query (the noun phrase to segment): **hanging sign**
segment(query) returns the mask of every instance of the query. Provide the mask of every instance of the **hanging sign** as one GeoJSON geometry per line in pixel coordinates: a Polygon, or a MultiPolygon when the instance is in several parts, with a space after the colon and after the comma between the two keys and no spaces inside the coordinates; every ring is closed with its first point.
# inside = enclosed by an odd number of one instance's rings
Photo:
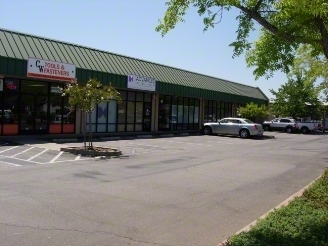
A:
{"type": "Polygon", "coordinates": [[[57,80],[69,82],[74,82],[76,77],[76,67],[74,64],[70,64],[52,61],[44,60],[36,58],[28,58],[27,69],[27,76],[30,77],[46,79],[57,80]]]}
{"type": "Polygon", "coordinates": [[[155,91],[156,89],[156,81],[155,79],[144,76],[134,75],[128,75],[127,78],[127,88],[134,89],[150,91],[155,91]]]}

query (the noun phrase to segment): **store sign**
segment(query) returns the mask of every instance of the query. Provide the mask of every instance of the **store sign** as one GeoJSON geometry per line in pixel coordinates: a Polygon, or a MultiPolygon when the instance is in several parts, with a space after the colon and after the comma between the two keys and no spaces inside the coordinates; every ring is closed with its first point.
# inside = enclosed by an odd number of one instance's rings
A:
{"type": "Polygon", "coordinates": [[[143,76],[135,75],[128,75],[127,78],[127,88],[134,89],[150,91],[155,91],[156,89],[156,81],[155,79],[143,76]]]}
{"type": "Polygon", "coordinates": [[[72,64],[63,63],[59,62],[45,60],[34,58],[28,58],[27,72],[27,76],[30,77],[46,79],[57,80],[69,82],[74,82],[76,77],[76,66],[72,64]]]}

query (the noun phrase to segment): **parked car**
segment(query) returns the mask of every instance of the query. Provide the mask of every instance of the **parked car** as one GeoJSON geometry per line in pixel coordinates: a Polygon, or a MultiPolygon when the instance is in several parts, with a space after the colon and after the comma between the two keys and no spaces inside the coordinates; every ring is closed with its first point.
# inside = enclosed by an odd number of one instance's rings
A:
{"type": "Polygon", "coordinates": [[[296,132],[300,129],[299,128],[295,120],[290,118],[276,118],[270,121],[264,121],[262,124],[263,129],[266,131],[271,131],[269,130],[278,131],[284,131],[288,133],[296,132]]]}
{"type": "Polygon", "coordinates": [[[242,138],[247,138],[255,136],[262,136],[263,134],[263,129],[261,124],[257,124],[247,119],[243,118],[223,118],[217,122],[207,123],[205,123],[203,129],[203,133],[206,135],[216,134],[225,135],[236,135],[241,137],[242,138]]]}
{"type": "Polygon", "coordinates": [[[305,134],[316,131],[322,131],[323,125],[321,121],[316,121],[312,120],[312,121],[301,122],[297,122],[298,128],[300,129],[301,133],[305,134]]]}

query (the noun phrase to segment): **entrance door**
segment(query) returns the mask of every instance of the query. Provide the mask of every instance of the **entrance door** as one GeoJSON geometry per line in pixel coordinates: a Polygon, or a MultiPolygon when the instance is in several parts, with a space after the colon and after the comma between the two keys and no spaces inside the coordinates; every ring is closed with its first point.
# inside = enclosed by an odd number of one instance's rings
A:
{"type": "Polygon", "coordinates": [[[144,102],[143,117],[143,131],[151,131],[151,102],[144,102]]]}
{"type": "Polygon", "coordinates": [[[20,114],[21,112],[20,133],[23,134],[44,134],[48,133],[48,97],[40,95],[22,94],[20,103],[21,107],[20,114]]]}

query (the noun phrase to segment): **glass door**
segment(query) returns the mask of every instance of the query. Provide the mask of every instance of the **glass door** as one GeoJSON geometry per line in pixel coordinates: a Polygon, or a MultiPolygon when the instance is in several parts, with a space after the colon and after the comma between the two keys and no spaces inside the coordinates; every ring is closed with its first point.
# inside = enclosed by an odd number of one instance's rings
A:
{"type": "Polygon", "coordinates": [[[20,104],[21,105],[20,110],[21,117],[20,126],[20,134],[44,134],[48,133],[48,97],[46,96],[38,95],[22,94],[20,104]]]}
{"type": "Polygon", "coordinates": [[[144,102],[143,117],[143,129],[141,130],[146,131],[151,131],[151,102],[144,102]]]}

